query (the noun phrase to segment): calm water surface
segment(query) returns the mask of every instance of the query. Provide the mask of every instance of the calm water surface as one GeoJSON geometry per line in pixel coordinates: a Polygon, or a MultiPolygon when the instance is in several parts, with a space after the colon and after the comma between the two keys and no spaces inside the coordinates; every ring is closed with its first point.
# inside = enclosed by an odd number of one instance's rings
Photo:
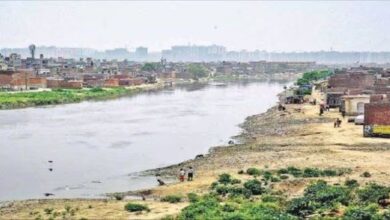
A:
{"type": "Polygon", "coordinates": [[[231,136],[239,134],[240,130],[238,126],[247,116],[263,112],[276,103],[277,99],[276,94],[283,90],[283,84],[258,83],[236,84],[225,86],[193,86],[144,94],[107,101],[91,102],[35,108],[0,111],[0,200],[40,198],[46,193],[52,193],[57,197],[93,197],[109,192],[125,191],[150,187],[157,184],[153,177],[139,177],[128,174],[135,172],[169,165],[193,158],[196,154],[207,153],[211,146],[226,144],[231,136]]]}

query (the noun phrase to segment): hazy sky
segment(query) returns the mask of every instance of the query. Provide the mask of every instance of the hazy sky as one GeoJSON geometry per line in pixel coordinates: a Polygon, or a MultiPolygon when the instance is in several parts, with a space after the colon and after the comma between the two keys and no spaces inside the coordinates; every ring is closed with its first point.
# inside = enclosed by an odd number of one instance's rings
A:
{"type": "Polygon", "coordinates": [[[152,50],[159,50],[168,48],[172,45],[183,44],[218,44],[226,46],[229,50],[248,49],[246,50],[293,51],[335,50],[344,51],[390,51],[390,2],[355,2],[351,1],[347,2],[325,1],[321,2],[303,1],[294,2],[286,1],[279,2],[231,1],[217,1],[213,2],[199,1],[151,1],[143,2],[139,1],[121,2],[76,2],[72,1],[60,2],[0,2],[0,48],[7,47],[26,47],[31,43],[38,45],[50,45],[70,47],[88,47],[100,49],[105,49],[119,47],[126,47],[131,50],[138,46],[143,45],[148,47],[152,50]]]}

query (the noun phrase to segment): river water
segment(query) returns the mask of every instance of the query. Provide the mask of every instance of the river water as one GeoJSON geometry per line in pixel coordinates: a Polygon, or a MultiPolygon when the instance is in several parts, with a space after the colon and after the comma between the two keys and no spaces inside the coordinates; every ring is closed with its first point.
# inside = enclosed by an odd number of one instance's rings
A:
{"type": "Polygon", "coordinates": [[[255,83],[234,83],[226,86],[206,85],[193,85],[180,88],[144,93],[138,95],[105,101],[94,101],[63,105],[0,111],[0,200],[43,198],[45,193],[53,193],[55,198],[96,197],[108,192],[126,191],[156,186],[154,177],[141,177],[129,174],[140,171],[170,165],[192,158],[196,155],[207,153],[210,147],[227,144],[231,137],[240,133],[238,125],[244,121],[247,116],[263,112],[276,103],[277,99],[276,95],[283,89],[284,84],[257,82],[255,83]]]}

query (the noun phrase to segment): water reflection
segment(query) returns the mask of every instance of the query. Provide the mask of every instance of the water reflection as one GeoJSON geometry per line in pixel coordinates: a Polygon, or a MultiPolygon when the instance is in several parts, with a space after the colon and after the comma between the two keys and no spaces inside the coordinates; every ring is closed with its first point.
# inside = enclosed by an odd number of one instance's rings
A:
{"type": "Polygon", "coordinates": [[[276,102],[276,94],[282,90],[283,85],[276,83],[253,83],[244,82],[221,86],[199,84],[178,87],[174,89],[149,92],[130,97],[124,97],[114,100],[87,102],[47,107],[0,111],[0,173],[2,177],[0,184],[0,200],[35,198],[43,197],[43,193],[53,193],[57,197],[92,197],[109,192],[133,190],[157,185],[153,177],[134,177],[127,174],[168,165],[192,158],[196,155],[206,153],[211,146],[227,144],[230,137],[240,132],[238,125],[249,115],[263,112],[276,102]],[[48,160],[54,161],[49,165],[48,160]],[[49,168],[54,169],[50,173],[49,168]]]}

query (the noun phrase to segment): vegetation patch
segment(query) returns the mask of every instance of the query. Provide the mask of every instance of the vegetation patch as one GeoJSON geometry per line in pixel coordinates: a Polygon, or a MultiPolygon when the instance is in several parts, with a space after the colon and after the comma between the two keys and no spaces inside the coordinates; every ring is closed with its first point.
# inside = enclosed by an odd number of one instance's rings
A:
{"type": "Polygon", "coordinates": [[[142,204],[134,203],[127,203],[124,208],[125,208],[126,211],[133,212],[150,211],[150,208],[149,210],[148,206],[142,204]]]}
{"type": "MultiPolygon", "coordinates": [[[[381,206],[381,201],[385,200],[389,198],[389,187],[384,186],[373,183],[360,187],[356,180],[347,180],[343,185],[337,184],[332,185],[323,180],[315,180],[306,187],[302,196],[290,199],[282,193],[263,186],[259,180],[255,179],[251,179],[241,184],[231,184],[231,181],[218,181],[209,193],[192,200],[191,204],[182,210],[177,219],[280,219],[284,220],[297,219],[342,219],[346,220],[359,219],[363,220],[390,219],[390,212],[385,209],[381,206]]],[[[291,168],[271,173],[271,181],[274,173],[279,176],[286,175],[291,175],[300,171],[301,176],[331,176],[340,174],[337,170],[305,169],[301,170],[297,168],[291,168]]],[[[225,174],[223,179],[228,179],[225,174]]]]}
{"type": "Polygon", "coordinates": [[[178,195],[168,195],[162,198],[161,199],[162,202],[177,203],[181,202],[182,200],[182,196],[178,195]]]}

